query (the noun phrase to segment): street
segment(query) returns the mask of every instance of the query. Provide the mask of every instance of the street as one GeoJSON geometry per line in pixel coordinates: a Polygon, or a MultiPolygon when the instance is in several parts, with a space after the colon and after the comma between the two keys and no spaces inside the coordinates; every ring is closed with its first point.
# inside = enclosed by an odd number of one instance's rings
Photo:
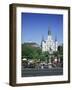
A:
{"type": "Polygon", "coordinates": [[[39,76],[48,76],[59,75],[63,75],[63,68],[54,68],[48,69],[50,68],[46,69],[39,69],[27,68],[23,69],[25,68],[22,68],[22,77],[26,77],[39,76]]]}

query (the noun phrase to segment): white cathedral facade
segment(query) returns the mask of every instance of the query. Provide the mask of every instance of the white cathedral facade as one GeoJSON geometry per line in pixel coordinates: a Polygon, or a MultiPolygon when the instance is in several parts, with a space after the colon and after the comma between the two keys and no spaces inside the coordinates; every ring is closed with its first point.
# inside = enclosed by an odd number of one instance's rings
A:
{"type": "Polygon", "coordinates": [[[42,52],[43,52],[47,51],[52,53],[53,51],[57,51],[58,47],[58,43],[56,37],[55,40],[53,38],[50,30],[48,30],[48,33],[47,40],[44,40],[44,38],[42,38],[42,52]]]}

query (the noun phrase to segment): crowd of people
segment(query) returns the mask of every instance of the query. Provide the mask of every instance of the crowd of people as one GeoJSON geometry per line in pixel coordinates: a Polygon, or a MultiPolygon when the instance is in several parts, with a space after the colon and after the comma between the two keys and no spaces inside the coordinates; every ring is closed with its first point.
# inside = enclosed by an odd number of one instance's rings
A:
{"type": "Polygon", "coordinates": [[[44,61],[35,61],[31,59],[32,60],[28,60],[26,58],[22,59],[22,67],[25,68],[32,68],[45,69],[49,68],[49,64],[52,68],[63,67],[63,60],[59,58],[55,58],[55,59],[50,62],[52,63],[48,63],[44,61]]]}

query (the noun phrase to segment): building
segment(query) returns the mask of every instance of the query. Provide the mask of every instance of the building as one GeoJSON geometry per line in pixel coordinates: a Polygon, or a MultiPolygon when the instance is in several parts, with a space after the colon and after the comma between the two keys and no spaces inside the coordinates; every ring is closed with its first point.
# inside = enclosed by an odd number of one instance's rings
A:
{"type": "Polygon", "coordinates": [[[52,34],[50,30],[48,30],[48,33],[47,40],[44,40],[44,37],[42,37],[41,48],[42,46],[42,52],[48,51],[50,53],[51,52],[52,54],[53,51],[57,51],[58,47],[58,44],[57,39],[56,37],[54,41],[52,35],[52,34]]]}

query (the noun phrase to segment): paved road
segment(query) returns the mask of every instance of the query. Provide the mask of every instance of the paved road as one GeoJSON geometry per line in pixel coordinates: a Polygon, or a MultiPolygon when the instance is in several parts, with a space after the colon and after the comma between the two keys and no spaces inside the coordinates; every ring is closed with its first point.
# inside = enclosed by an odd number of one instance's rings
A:
{"type": "Polygon", "coordinates": [[[57,68],[45,69],[38,69],[40,70],[36,69],[32,69],[28,68],[29,69],[22,69],[22,77],[27,77],[31,76],[29,77],[34,76],[47,76],[58,75],[62,75],[63,73],[63,69],[61,68],[57,68]]]}

